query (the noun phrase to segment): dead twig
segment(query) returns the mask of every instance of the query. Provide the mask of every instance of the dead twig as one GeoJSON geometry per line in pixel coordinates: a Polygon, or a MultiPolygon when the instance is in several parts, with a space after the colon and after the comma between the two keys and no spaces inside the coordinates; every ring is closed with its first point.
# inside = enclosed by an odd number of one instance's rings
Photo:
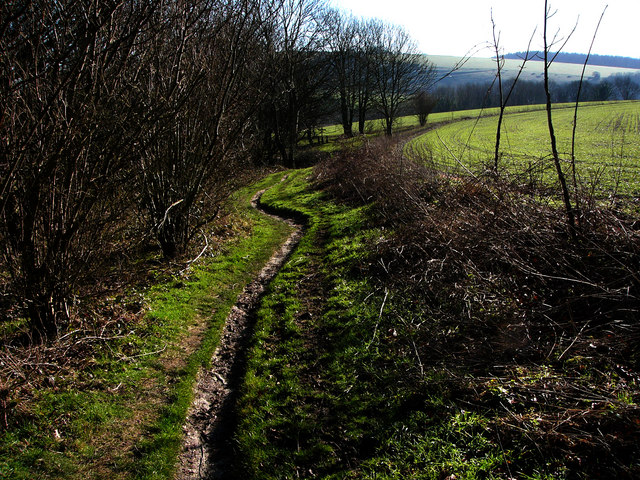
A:
{"type": "Polygon", "coordinates": [[[389,292],[387,288],[385,288],[385,295],[382,303],[380,309],[378,319],[374,328],[374,331],[371,339],[366,348],[369,349],[371,345],[374,341],[376,337],[378,328],[388,296],[389,292]]]}

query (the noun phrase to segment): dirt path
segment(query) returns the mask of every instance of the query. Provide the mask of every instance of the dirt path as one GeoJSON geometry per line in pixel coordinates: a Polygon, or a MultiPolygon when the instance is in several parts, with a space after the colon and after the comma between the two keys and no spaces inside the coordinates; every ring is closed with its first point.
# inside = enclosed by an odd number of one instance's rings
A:
{"type": "MultiPolygon", "coordinates": [[[[269,214],[262,210],[265,214],[289,223],[295,230],[277,252],[271,258],[254,280],[246,286],[228,317],[220,339],[220,343],[213,356],[210,369],[206,370],[202,369],[199,374],[193,403],[184,426],[185,438],[175,478],[177,480],[233,478],[233,451],[232,438],[236,420],[234,414],[234,409],[246,362],[246,349],[253,330],[253,314],[268,283],[272,280],[302,237],[302,226],[288,219],[269,214]]],[[[259,200],[264,191],[255,193],[251,203],[254,207],[259,209],[259,200]]]]}

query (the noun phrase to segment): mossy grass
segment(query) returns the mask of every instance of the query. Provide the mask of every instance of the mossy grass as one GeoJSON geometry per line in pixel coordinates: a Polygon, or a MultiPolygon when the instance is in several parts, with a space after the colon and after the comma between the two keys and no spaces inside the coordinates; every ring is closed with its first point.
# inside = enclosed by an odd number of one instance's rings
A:
{"type": "Polygon", "coordinates": [[[265,216],[249,206],[254,192],[278,183],[282,174],[274,174],[253,186],[240,190],[230,204],[238,235],[230,237],[209,256],[205,255],[189,268],[177,270],[171,275],[157,275],[163,281],[143,291],[130,292],[137,302],[142,297],[148,311],[134,321],[123,322],[116,335],[93,343],[87,368],[51,380],[52,386],[31,391],[32,397],[12,399],[21,413],[10,417],[9,427],[0,431],[0,478],[23,479],[50,478],[80,479],[117,478],[161,479],[171,478],[182,440],[182,426],[192,398],[192,391],[198,369],[207,365],[218,342],[223,322],[241,290],[256,274],[290,232],[290,227],[284,223],[265,216]]]}
{"type": "Polygon", "coordinates": [[[239,409],[240,423],[236,438],[242,459],[241,472],[248,478],[423,478],[436,479],[455,474],[456,478],[502,478],[507,471],[506,454],[489,433],[489,420],[479,412],[466,412],[450,400],[452,393],[445,388],[436,373],[421,372],[409,349],[410,325],[403,323],[402,317],[416,322],[429,320],[415,318],[419,313],[403,299],[402,293],[387,288],[374,278],[361,274],[372,260],[371,247],[389,233],[369,226],[370,206],[352,207],[333,202],[327,195],[314,189],[310,180],[311,172],[304,170],[291,174],[287,180],[265,194],[262,201],[273,208],[298,211],[308,217],[308,230],[298,248],[270,286],[260,309],[239,409]]]}

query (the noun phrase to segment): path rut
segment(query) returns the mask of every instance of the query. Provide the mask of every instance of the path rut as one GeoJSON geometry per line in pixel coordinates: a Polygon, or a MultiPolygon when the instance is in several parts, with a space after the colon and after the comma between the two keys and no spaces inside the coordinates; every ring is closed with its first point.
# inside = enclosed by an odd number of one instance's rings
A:
{"type": "Polygon", "coordinates": [[[246,358],[246,351],[253,329],[252,315],[255,311],[268,283],[273,279],[302,237],[303,231],[302,226],[290,219],[268,213],[260,207],[259,200],[265,190],[256,193],[250,203],[265,214],[290,224],[295,229],[282,246],[273,255],[254,280],[246,286],[228,316],[220,339],[220,343],[213,355],[210,368],[201,370],[198,376],[193,403],[188,414],[184,427],[185,437],[175,477],[176,480],[188,480],[233,478],[233,450],[232,439],[236,421],[234,413],[237,395],[245,368],[246,358]]]}

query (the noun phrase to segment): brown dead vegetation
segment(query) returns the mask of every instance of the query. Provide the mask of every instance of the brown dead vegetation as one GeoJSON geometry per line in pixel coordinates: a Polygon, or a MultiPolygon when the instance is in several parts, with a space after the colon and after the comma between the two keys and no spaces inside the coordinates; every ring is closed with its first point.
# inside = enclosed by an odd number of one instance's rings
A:
{"type": "MultiPolygon", "coordinates": [[[[339,200],[374,205],[379,226],[392,232],[370,245],[376,254],[364,270],[399,293],[414,319],[403,319],[411,334],[416,366],[412,381],[419,383],[427,370],[442,373],[442,390],[463,409],[478,411],[493,418],[491,429],[504,450],[520,451],[521,465],[513,465],[514,470],[534,472],[536,462],[555,462],[573,478],[636,478],[640,473],[638,463],[640,439],[640,322],[640,237],[638,220],[618,211],[593,207],[582,213],[580,230],[575,239],[568,233],[563,211],[553,207],[554,201],[538,192],[524,192],[501,178],[446,178],[403,159],[398,145],[371,144],[333,159],[317,169],[317,180],[339,200]]],[[[581,205],[594,205],[586,199],[581,205]]]]}

